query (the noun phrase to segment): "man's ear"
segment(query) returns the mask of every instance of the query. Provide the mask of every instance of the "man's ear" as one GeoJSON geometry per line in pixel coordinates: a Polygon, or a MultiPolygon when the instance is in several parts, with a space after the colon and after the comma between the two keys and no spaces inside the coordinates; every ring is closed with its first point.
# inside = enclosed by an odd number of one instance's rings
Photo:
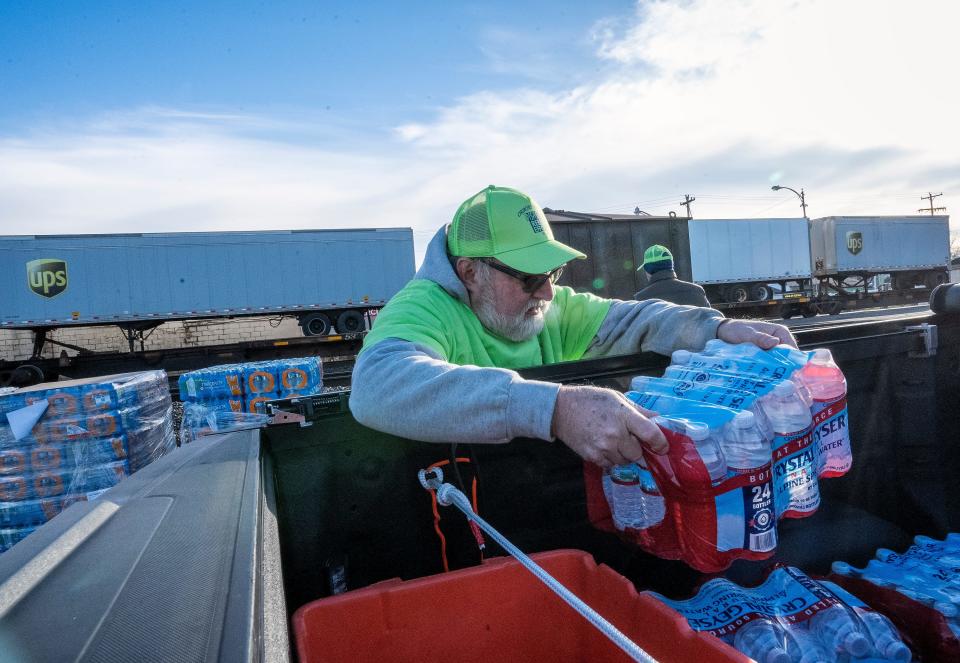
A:
{"type": "Polygon", "coordinates": [[[473,260],[466,258],[456,258],[455,271],[460,279],[469,291],[476,285],[476,269],[473,260]]]}

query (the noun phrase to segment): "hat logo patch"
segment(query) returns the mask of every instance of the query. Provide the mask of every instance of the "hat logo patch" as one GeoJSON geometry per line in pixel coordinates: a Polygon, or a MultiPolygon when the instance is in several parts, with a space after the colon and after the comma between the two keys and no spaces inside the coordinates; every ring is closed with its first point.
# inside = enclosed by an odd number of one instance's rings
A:
{"type": "Polygon", "coordinates": [[[535,210],[529,204],[518,211],[517,216],[525,216],[534,233],[542,233],[543,229],[535,210]]]}

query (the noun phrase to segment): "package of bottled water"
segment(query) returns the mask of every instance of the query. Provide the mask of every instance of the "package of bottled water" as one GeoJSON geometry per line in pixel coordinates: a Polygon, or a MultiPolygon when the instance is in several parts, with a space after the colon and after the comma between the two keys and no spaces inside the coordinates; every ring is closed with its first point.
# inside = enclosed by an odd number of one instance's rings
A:
{"type": "Polygon", "coordinates": [[[267,424],[270,417],[266,415],[226,409],[210,409],[206,404],[199,402],[185,402],[183,410],[183,417],[180,433],[180,444],[187,444],[205,436],[214,434],[261,427],[267,424]]]}
{"type": "MultiPolygon", "coordinates": [[[[640,406],[660,413],[656,420],[670,443],[670,452],[665,456],[647,458],[650,473],[663,498],[668,517],[646,526],[651,528],[631,538],[637,545],[661,557],[680,559],[696,569],[706,572],[721,570],[737,559],[766,559],[772,555],[777,543],[771,477],[769,437],[762,432],[752,413],[664,394],[628,392],[627,397],[640,406]]],[[[608,500],[616,523],[616,504],[608,500]]]]}
{"type": "Polygon", "coordinates": [[[44,384],[0,394],[0,527],[9,526],[24,531],[41,525],[73,502],[95,498],[130,474],[176,447],[168,378],[164,371],[141,372],[44,384]],[[16,431],[10,424],[17,421],[16,431]]]}
{"type": "Polygon", "coordinates": [[[815,580],[794,567],[779,567],[774,570],[761,585],[749,589],[722,578],[712,580],[704,584],[694,597],[684,600],[674,600],[655,593],[651,594],[681,614],[693,629],[712,633],[759,663],[813,663],[866,660],[907,662],[913,656],[891,621],[836,585],[815,580]]]}
{"type": "Polygon", "coordinates": [[[244,411],[253,414],[266,414],[265,404],[271,401],[281,399],[281,393],[278,391],[247,395],[249,396],[245,399],[244,411]]]}
{"type": "Polygon", "coordinates": [[[240,366],[243,383],[244,395],[248,398],[261,394],[276,392],[279,387],[279,363],[272,361],[263,361],[241,364],[240,366]]]}
{"type": "Polygon", "coordinates": [[[185,417],[181,433],[181,442],[188,442],[210,433],[249,428],[258,421],[260,426],[265,419],[258,419],[266,403],[276,399],[318,394],[323,391],[322,364],[319,357],[300,357],[217,366],[186,373],[179,378],[180,400],[191,405],[192,417],[185,417]],[[248,418],[224,416],[231,414],[249,414],[248,418]],[[207,409],[209,417],[198,406],[207,409]]]}
{"type": "Polygon", "coordinates": [[[794,381],[781,379],[762,395],[713,384],[709,381],[696,381],[638,376],[631,381],[631,389],[644,394],[653,393],[675,395],[683,398],[740,410],[750,411],[763,430],[772,436],[771,448],[774,478],[776,517],[803,517],[814,513],[819,505],[818,458],[813,440],[811,408],[802,398],[800,388],[794,381]]]}
{"type": "Polygon", "coordinates": [[[322,390],[322,363],[318,357],[306,357],[304,358],[297,358],[278,360],[279,390],[288,397],[299,395],[310,395],[318,393],[322,390]]]}
{"type": "Polygon", "coordinates": [[[225,396],[237,396],[242,397],[244,393],[244,382],[242,365],[232,364],[201,369],[182,374],[178,380],[178,389],[182,401],[225,396]]]}
{"type": "Polygon", "coordinates": [[[924,660],[948,661],[960,660],[960,534],[949,534],[942,540],[921,536],[915,537],[914,544],[901,554],[884,548],[877,549],[875,557],[860,568],[844,562],[834,562],[831,577],[836,583],[885,613],[907,634],[924,660]]]}
{"type": "MultiPolygon", "coordinates": [[[[700,352],[676,351],[663,377],[636,376],[627,397],[640,407],[665,415],[657,420],[672,447],[666,457],[648,458],[650,471],[665,500],[666,515],[661,524],[644,528],[620,527],[625,521],[613,518],[613,528],[644,549],[663,558],[681,559],[700,571],[716,571],[727,567],[735,558],[764,559],[772,555],[777,544],[776,521],[780,518],[800,518],[812,515],[820,505],[820,477],[839,476],[850,469],[851,459],[845,403],[846,381],[827,350],[805,353],[784,344],[767,351],[751,344],[732,345],[714,339],[700,352]]],[[[609,530],[606,512],[596,504],[600,481],[606,481],[596,472],[588,472],[588,504],[592,504],[591,521],[609,530]]],[[[607,485],[605,504],[612,515],[614,505],[607,485]]]]}

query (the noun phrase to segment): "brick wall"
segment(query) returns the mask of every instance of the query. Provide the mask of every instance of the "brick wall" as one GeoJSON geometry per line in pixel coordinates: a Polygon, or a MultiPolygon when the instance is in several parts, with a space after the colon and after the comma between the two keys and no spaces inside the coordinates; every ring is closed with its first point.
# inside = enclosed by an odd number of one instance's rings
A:
{"type": "MultiPolygon", "coordinates": [[[[145,350],[227,344],[253,340],[303,336],[295,318],[250,317],[252,318],[197,320],[165,323],[156,328],[144,342],[145,350]]],[[[51,339],[97,351],[126,351],[129,347],[122,331],[114,326],[62,328],[48,334],[51,339]]],[[[0,359],[10,361],[30,358],[32,351],[33,337],[31,331],[13,330],[0,330],[0,359]]],[[[76,351],[47,343],[42,356],[51,358],[59,356],[61,351],[66,351],[68,355],[75,355],[76,351]]]]}

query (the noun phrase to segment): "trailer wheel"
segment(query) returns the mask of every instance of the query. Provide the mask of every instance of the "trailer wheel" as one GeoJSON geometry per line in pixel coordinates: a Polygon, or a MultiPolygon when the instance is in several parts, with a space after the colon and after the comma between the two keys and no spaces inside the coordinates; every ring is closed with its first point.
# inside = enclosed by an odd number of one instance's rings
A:
{"type": "Polygon", "coordinates": [[[325,313],[319,312],[314,312],[300,318],[300,325],[305,336],[324,336],[329,335],[332,325],[330,318],[325,313]]]}
{"type": "Polygon", "coordinates": [[[759,283],[751,286],[750,291],[750,298],[754,301],[768,301],[772,296],[772,289],[766,284],[759,283]]]}
{"type": "Polygon", "coordinates": [[[15,368],[11,374],[8,382],[9,386],[20,387],[25,387],[30,386],[44,382],[44,371],[37,366],[30,364],[25,364],[15,368]]]}
{"type": "Polygon", "coordinates": [[[917,274],[912,272],[906,272],[904,273],[898,273],[894,274],[892,280],[893,288],[896,290],[902,290],[913,289],[918,282],[917,274]]]}
{"type": "Polygon", "coordinates": [[[947,282],[947,274],[944,272],[935,271],[933,272],[927,272],[924,276],[924,283],[927,288],[931,290],[942,284],[947,282]]]}
{"type": "Polygon", "coordinates": [[[828,302],[824,305],[825,311],[828,315],[837,315],[841,313],[843,309],[843,303],[839,301],[831,301],[833,302],[828,302]]]}
{"type": "Polygon", "coordinates": [[[345,310],[338,315],[336,322],[336,328],[338,333],[355,333],[363,330],[365,325],[363,316],[358,310],[345,310]]]}
{"type": "Polygon", "coordinates": [[[749,297],[749,292],[746,285],[738,284],[728,287],[725,291],[724,299],[728,302],[733,303],[741,303],[747,301],[749,297]]]}

